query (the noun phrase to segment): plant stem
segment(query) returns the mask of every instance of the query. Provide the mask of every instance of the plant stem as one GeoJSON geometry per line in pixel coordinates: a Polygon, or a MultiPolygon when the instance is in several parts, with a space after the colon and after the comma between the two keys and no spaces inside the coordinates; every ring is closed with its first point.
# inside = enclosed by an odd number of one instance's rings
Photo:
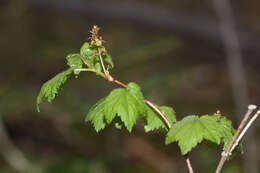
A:
{"type": "Polygon", "coordinates": [[[191,163],[189,157],[189,153],[185,155],[186,163],[189,170],[189,173],[194,173],[191,163]]]}
{"type": "Polygon", "coordinates": [[[127,85],[115,79],[114,78],[113,82],[124,88],[128,87],[127,86],[127,85]]]}
{"type": "Polygon", "coordinates": [[[155,110],[162,118],[165,122],[169,128],[170,129],[171,128],[171,124],[163,113],[152,103],[148,100],[146,99],[144,99],[145,103],[151,107],[153,110],[154,108],[154,112],[155,110]]]}
{"type": "MultiPolygon", "coordinates": [[[[146,99],[144,99],[145,103],[149,106],[156,112],[158,113],[167,125],[169,129],[171,128],[171,124],[166,117],[163,112],[160,111],[153,103],[146,99]]],[[[193,168],[192,168],[190,160],[188,155],[189,154],[185,155],[186,163],[189,170],[189,173],[194,173],[193,168]]],[[[127,86],[126,84],[122,83],[122,82],[112,78],[114,80],[109,82],[113,82],[124,88],[128,87],[127,86]]]]}
{"type": "MultiPolygon", "coordinates": [[[[166,117],[163,112],[160,111],[153,103],[146,99],[144,99],[145,103],[149,106],[156,112],[158,113],[167,125],[169,129],[171,128],[171,124],[166,117]]],[[[127,85],[115,79],[111,82],[113,82],[119,85],[124,88],[128,87],[127,86],[127,85]]]]}
{"type": "Polygon", "coordinates": [[[241,131],[245,125],[250,115],[256,108],[256,106],[254,105],[249,105],[248,108],[248,110],[240,124],[237,130],[234,135],[232,140],[227,150],[222,153],[222,156],[215,173],[220,173],[221,170],[228,156],[230,155],[231,151],[232,148],[238,138],[241,131]]]}
{"type": "MultiPolygon", "coordinates": [[[[105,73],[99,72],[93,67],[92,69],[90,66],[90,69],[84,69],[86,68],[80,69],[75,69],[78,71],[89,71],[94,72],[98,74],[110,82],[113,82],[122,87],[125,88],[128,86],[122,82],[115,79],[107,72],[109,71],[105,71],[105,73]]],[[[146,99],[144,99],[145,103],[151,107],[156,112],[159,114],[167,125],[169,129],[171,128],[171,124],[166,117],[163,112],[160,111],[153,103],[146,99]]],[[[87,66],[88,64],[89,63],[84,61],[84,62],[87,66]]]]}
{"type": "Polygon", "coordinates": [[[80,56],[81,60],[90,68],[96,70],[96,68],[90,64],[88,60],[87,60],[82,56],[80,56]]]}
{"type": "MultiPolygon", "coordinates": [[[[145,103],[149,106],[156,112],[158,113],[167,125],[169,129],[171,128],[171,124],[166,117],[163,112],[160,111],[153,103],[146,99],[144,99],[145,103]]],[[[115,79],[108,73],[105,75],[106,77],[106,78],[110,78],[113,80],[109,81],[111,80],[108,81],[113,82],[122,87],[125,88],[128,86],[122,82],[115,79]],[[106,75],[110,75],[108,76],[106,76],[106,75]]]]}
{"type": "Polygon", "coordinates": [[[239,136],[232,147],[230,153],[231,151],[231,154],[234,149],[238,144],[246,132],[252,124],[257,118],[260,114],[260,110],[258,110],[256,114],[255,112],[255,115],[252,117],[243,130],[240,134],[239,136]]]}
{"type": "MultiPolygon", "coordinates": [[[[126,84],[120,81],[113,78],[105,68],[101,55],[101,52],[99,48],[99,56],[102,66],[104,73],[100,72],[99,72],[94,68],[96,67],[91,66],[90,63],[83,58],[82,59],[85,64],[91,68],[89,69],[77,69],[80,71],[90,71],[95,72],[99,74],[108,81],[111,82],[115,83],[120,86],[124,88],[128,87],[127,86],[126,84]]],[[[158,109],[153,103],[146,99],[144,99],[144,102],[150,107],[157,113],[158,113],[167,125],[169,129],[171,128],[171,124],[163,112],[158,109]]],[[[188,154],[184,157],[186,157],[186,161],[189,171],[189,173],[194,173],[193,169],[192,168],[191,163],[189,159],[188,154]]]]}
{"type": "Polygon", "coordinates": [[[97,73],[95,74],[99,75],[104,78],[106,77],[104,73],[100,72],[95,69],[89,68],[83,68],[81,69],[74,69],[77,71],[87,71],[97,73]]]}

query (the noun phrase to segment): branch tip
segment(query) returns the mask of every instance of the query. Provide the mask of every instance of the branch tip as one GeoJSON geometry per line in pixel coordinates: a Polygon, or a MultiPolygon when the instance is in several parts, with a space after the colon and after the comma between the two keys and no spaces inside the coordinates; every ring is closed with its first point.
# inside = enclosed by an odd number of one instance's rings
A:
{"type": "Polygon", "coordinates": [[[250,110],[254,110],[258,107],[256,105],[250,104],[249,106],[248,104],[248,109],[250,110]]]}

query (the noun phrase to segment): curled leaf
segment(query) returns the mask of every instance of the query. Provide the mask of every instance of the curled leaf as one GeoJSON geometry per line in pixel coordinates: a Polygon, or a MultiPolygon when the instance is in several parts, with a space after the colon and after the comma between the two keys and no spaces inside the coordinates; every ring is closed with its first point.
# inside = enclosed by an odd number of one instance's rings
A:
{"type": "Polygon", "coordinates": [[[74,69],[75,68],[69,68],[69,69],[65,71],[58,74],[54,77],[43,84],[37,98],[36,105],[38,113],[40,111],[39,106],[39,105],[45,97],[46,100],[47,99],[48,102],[51,102],[57,95],[61,89],[63,85],[67,80],[69,76],[70,76],[74,69]]]}

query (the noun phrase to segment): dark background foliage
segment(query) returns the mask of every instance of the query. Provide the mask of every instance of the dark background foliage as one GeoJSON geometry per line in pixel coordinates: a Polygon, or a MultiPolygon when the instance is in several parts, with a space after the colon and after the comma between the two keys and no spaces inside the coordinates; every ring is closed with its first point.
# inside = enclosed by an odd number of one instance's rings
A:
{"type": "MultiPolygon", "coordinates": [[[[92,74],[82,74],[79,79],[73,78],[64,87],[62,92],[52,104],[45,103],[41,105],[41,112],[37,113],[35,107],[35,100],[42,84],[59,72],[67,68],[65,62],[66,55],[78,51],[83,42],[87,41],[91,27],[95,24],[101,27],[101,32],[106,42],[106,47],[113,57],[116,67],[112,71],[113,76],[125,82],[135,81],[141,86],[145,96],[157,104],[171,106],[176,110],[179,121],[184,116],[194,114],[198,115],[211,114],[220,109],[222,113],[234,122],[236,128],[242,115],[246,110],[246,104],[237,106],[236,93],[232,91],[232,78],[222,41],[212,1],[172,0],[157,1],[153,0],[129,0],[125,1],[113,0],[108,1],[102,0],[91,1],[69,0],[1,0],[0,5],[0,47],[1,57],[0,80],[0,114],[1,118],[0,149],[0,172],[7,173],[21,172],[34,173],[42,172],[53,173],[97,173],[160,172],[164,173],[173,172],[188,172],[185,163],[176,144],[164,146],[164,135],[159,132],[145,134],[141,120],[130,135],[125,129],[120,131],[110,127],[97,134],[89,123],[83,122],[90,107],[116,86],[108,83],[92,74]]],[[[260,57],[259,47],[260,43],[259,0],[250,1],[231,1],[238,34],[240,40],[249,101],[256,104],[260,103],[259,73],[260,57]]],[[[259,169],[259,148],[259,123],[256,123],[254,128],[250,129],[250,135],[244,139],[245,155],[237,154],[225,166],[223,172],[230,173],[240,173],[244,172],[257,173],[259,169]]],[[[191,159],[196,172],[204,173],[213,172],[216,167],[220,157],[221,149],[213,150],[203,143],[196,150],[191,153],[191,159]]]]}

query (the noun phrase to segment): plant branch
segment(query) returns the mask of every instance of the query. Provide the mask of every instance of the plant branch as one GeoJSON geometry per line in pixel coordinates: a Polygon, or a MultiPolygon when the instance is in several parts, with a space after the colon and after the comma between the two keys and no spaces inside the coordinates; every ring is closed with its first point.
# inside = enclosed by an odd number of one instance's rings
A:
{"type": "Polygon", "coordinates": [[[170,129],[171,128],[171,124],[163,113],[152,103],[148,100],[146,99],[144,99],[145,103],[148,105],[161,116],[169,128],[170,129]]]}
{"type": "Polygon", "coordinates": [[[15,146],[15,145],[10,138],[7,131],[2,119],[1,114],[0,117],[0,147],[1,145],[0,153],[3,157],[4,161],[5,159],[9,165],[16,170],[20,172],[23,172],[29,169],[30,168],[32,168],[32,165],[28,159],[27,161],[27,159],[21,150],[15,146]]]}
{"type": "Polygon", "coordinates": [[[85,62],[83,63],[89,67],[87,70],[86,68],[80,69],[76,69],[77,72],[77,70],[82,71],[87,71],[94,72],[104,78],[106,78],[105,74],[99,71],[93,66],[85,59],[81,56],[80,56],[82,61],[85,62]]]}
{"type": "Polygon", "coordinates": [[[220,173],[221,170],[228,156],[230,155],[232,148],[236,142],[238,138],[241,131],[245,125],[251,113],[257,108],[256,105],[249,105],[248,108],[248,110],[240,124],[237,130],[234,135],[232,140],[227,150],[222,153],[222,156],[215,173],[220,173]]]}
{"type": "MultiPolygon", "coordinates": [[[[158,113],[167,125],[169,129],[171,128],[171,124],[166,117],[163,112],[160,111],[153,103],[146,99],[144,99],[145,103],[149,106],[157,113],[158,113]]],[[[189,170],[189,173],[194,173],[190,160],[188,155],[189,154],[185,155],[186,163],[189,170]]],[[[112,75],[111,77],[113,80],[109,82],[113,82],[124,88],[128,87],[127,86],[126,84],[122,83],[122,82],[112,78],[112,75]]]]}
{"type": "MultiPolygon", "coordinates": [[[[166,117],[163,112],[160,111],[153,103],[146,99],[144,99],[145,103],[150,107],[158,114],[159,114],[164,121],[167,125],[169,129],[171,128],[171,124],[166,117]]],[[[189,173],[194,173],[190,160],[188,155],[189,154],[185,155],[186,163],[189,170],[189,173]]],[[[115,79],[112,79],[114,80],[110,82],[113,82],[124,88],[126,88],[127,85],[115,79]]]]}
{"type": "MultiPolygon", "coordinates": [[[[158,113],[167,125],[169,129],[171,128],[171,124],[164,114],[164,113],[159,110],[153,103],[146,99],[144,99],[144,102],[149,106],[156,112],[158,113]]],[[[124,88],[125,88],[128,86],[122,82],[115,79],[108,73],[107,74],[106,72],[105,77],[109,82],[117,83],[116,84],[124,88]]]]}
{"type": "MultiPolygon", "coordinates": [[[[144,99],[145,103],[149,106],[156,112],[158,113],[167,125],[169,129],[171,128],[171,124],[166,117],[163,112],[160,111],[153,103],[146,99],[144,99]]],[[[114,78],[112,82],[116,83],[116,84],[120,85],[120,86],[125,88],[127,85],[115,79],[114,78]]]]}
{"type": "Polygon", "coordinates": [[[95,67],[91,65],[88,61],[89,60],[87,60],[82,56],[80,56],[81,59],[89,68],[94,69],[95,69],[95,67]]]}
{"type": "Polygon", "coordinates": [[[186,163],[189,170],[189,173],[194,173],[191,163],[189,157],[189,153],[185,155],[186,163]]]}
{"type": "Polygon", "coordinates": [[[97,71],[93,69],[87,68],[80,68],[78,69],[73,70],[76,71],[81,71],[79,72],[83,71],[87,71],[96,73],[97,71]]]}
{"type": "Polygon", "coordinates": [[[124,88],[128,87],[127,86],[127,85],[115,79],[114,78],[113,82],[124,88]]]}
{"type": "MultiPolygon", "coordinates": [[[[104,71],[105,73],[100,72],[95,69],[95,67],[91,66],[89,66],[89,63],[83,58],[82,57],[83,62],[88,66],[91,68],[89,69],[84,68],[82,69],[75,69],[78,71],[87,71],[94,72],[98,74],[110,82],[116,83],[118,85],[124,88],[125,88],[128,86],[122,82],[115,79],[110,75],[108,71],[104,71]]],[[[169,129],[171,128],[171,124],[166,117],[163,112],[160,111],[153,103],[146,99],[144,99],[145,103],[150,106],[153,110],[159,114],[167,125],[169,129]]],[[[101,58],[100,58],[101,60],[103,59],[101,58]]]]}
{"type": "Polygon", "coordinates": [[[239,136],[232,147],[230,153],[231,151],[231,154],[234,149],[238,144],[246,132],[252,124],[257,118],[260,114],[260,110],[258,110],[253,117],[252,117],[243,130],[240,134],[239,136]]]}

